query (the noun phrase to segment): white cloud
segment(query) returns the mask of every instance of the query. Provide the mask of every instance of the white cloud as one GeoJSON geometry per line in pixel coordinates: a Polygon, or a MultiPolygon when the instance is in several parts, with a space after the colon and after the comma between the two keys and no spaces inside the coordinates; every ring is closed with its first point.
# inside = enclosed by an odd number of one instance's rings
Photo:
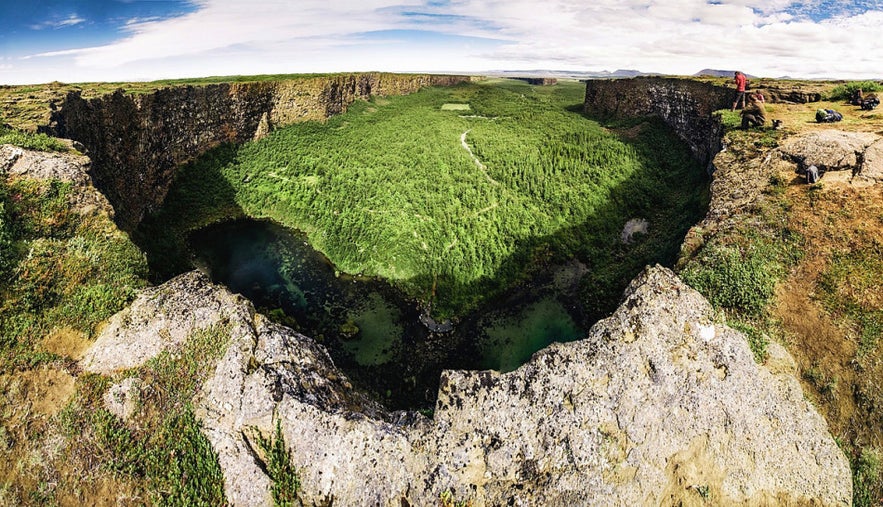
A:
{"type": "MultiPolygon", "coordinates": [[[[881,9],[855,14],[855,2],[830,19],[814,23],[806,13],[816,12],[821,0],[723,0],[712,3],[702,0],[454,0],[442,3],[423,0],[302,0],[294,3],[282,0],[196,0],[197,11],[175,18],[130,20],[123,28],[127,36],[117,42],[99,47],[43,53],[44,58],[73,58],[78,76],[91,72],[98,79],[124,79],[266,72],[315,72],[373,70],[409,71],[424,70],[450,70],[475,71],[506,68],[555,68],[593,70],[627,68],[677,74],[691,74],[703,68],[742,69],[755,75],[858,78],[883,76],[883,44],[878,34],[883,18],[881,9]],[[454,36],[483,38],[497,43],[435,45],[411,41],[366,39],[363,34],[387,30],[425,30],[454,36]]],[[[68,21],[83,22],[73,15],[68,21]]]]}
{"type": "Polygon", "coordinates": [[[62,19],[49,20],[39,24],[31,25],[30,28],[34,30],[40,30],[49,28],[56,29],[77,25],[85,22],[87,20],[74,14],[72,14],[66,18],[62,19]]]}

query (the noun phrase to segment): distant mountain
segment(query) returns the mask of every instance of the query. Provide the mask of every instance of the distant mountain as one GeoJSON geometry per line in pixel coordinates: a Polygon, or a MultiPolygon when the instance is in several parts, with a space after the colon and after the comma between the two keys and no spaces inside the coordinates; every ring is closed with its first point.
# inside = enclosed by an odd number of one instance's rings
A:
{"type": "MultiPolygon", "coordinates": [[[[736,71],[734,70],[705,69],[704,69],[692,75],[697,77],[701,76],[722,77],[733,77],[736,71]]],[[[751,79],[758,77],[746,73],[745,75],[751,79]]]]}

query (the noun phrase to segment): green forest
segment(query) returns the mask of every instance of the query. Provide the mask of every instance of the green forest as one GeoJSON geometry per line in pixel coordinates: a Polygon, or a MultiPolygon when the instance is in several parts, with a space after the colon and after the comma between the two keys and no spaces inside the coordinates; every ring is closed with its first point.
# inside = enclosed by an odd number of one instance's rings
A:
{"type": "Polygon", "coordinates": [[[325,254],[340,272],[384,278],[440,316],[461,315],[487,298],[525,280],[548,263],[577,256],[591,269],[584,290],[587,303],[601,314],[613,308],[625,284],[647,263],[672,263],[686,229],[701,216],[707,189],[704,171],[690,158],[688,149],[658,121],[602,124],[583,115],[584,84],[572,81],[544,87],[511,80],[489,80],[446,88],[431,88],[403,97],[378,97],[352,105],[347,112],[322,122],[306,122],[280,128],[259,141],[214,149],[181,169],[161,211],[147,218],[134,237],[146,249],[153,271],[164,277],[186,269],[181,253],[188,233],[216,221],[245,216],[268,219],[305,232],[312,246],[325,254]],[[632,217],[649,221],[648,233],[627,244],[620,242],[621,228],[632,217]]]}

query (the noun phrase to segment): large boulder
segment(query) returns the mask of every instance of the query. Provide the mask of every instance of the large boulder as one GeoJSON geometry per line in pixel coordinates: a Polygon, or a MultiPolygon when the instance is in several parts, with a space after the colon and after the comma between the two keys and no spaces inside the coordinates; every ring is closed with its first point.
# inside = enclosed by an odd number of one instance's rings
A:
{"type": "Polygon", "coordinates": [[[100,333],[95,342],[86,352],[80,362],[84,370],[89,372],[107,374],[120,370],[138,367],[168,349],[182,345],[195,331],[204,330],[224,322],[249,322],[254,311],[245,300],[211,284],[207,276],[195,270],[175,278],[163,285],[147,289],[141,293],[131,305],[114,315],[100,333]]]}
{"type": "Polygon", "coordinates": [[[843,170],[857,172],[865,149],[880,138],[876,134],[864,132],[847,132],[829,129],[809,133],[791,138],[780,147],[780,151],[804,168],[813,165],[823,171],[836,171],[843,170]]]}
{"type": "Polygon", "coordinates": [[[883,181],[883,139],[879,139],[867,147],[863,154],[862,163],[856,175],[862,178],[879,182],[883,181]]]}
{"type": "Polygon", "coordinates": [[[113,217],[113,210],[105,197],[94,186],[89,173],[91,162],[88,157],[74,152],[47,152],[25,149],[11,145],[0,145],[0,176],[16,178],[27,178],[41,180],[56,180],[69,183],[77,190],[69,193],[69,203],[76,212],[86,214],[97,211],[113,217]]]}
{"type": "Polygon", "coordinates": [[[827,430],[825,422],[803,396],[787,352],[773,343],[771,368],[757,365],[743,335],[716,322],[710,305],[666,268],[648,268],[630,284],[621,307],[610,317],[598,323],[583,341],[551,345],[514,372],[444,371],[433,420],[410,412],[388,412],[360,393],[335,366],[323,348],[310,339],[252,313],[250,305],[195,272],[167,284],[165,296],[148,298],[128,311],[127,325],[120,320],[113,334],[167,343],[162,335],[139,333],[155,315],[191,321],[204,312],[224,314],[231,325],[231,343],[199,396],[198,415],[224,469],[227,498],[233,505],[267,505],[272,502],[255,435],[270,435],[279,423],[301,482],[300,498],[306,505],[434,505],[445,490],[476,505],[577,505],[669,504],[711,501],[715,503],[848,505],[852,496],[849,464],[827,430]],[[148,300],[159,308],[147,310],[148,300]]]}

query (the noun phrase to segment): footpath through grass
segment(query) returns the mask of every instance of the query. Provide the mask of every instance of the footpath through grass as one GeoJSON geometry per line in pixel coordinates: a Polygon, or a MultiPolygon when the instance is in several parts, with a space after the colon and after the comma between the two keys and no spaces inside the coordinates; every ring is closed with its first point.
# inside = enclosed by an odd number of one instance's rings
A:
{"type": "Polygon", "coordinates": [[[534,265],[575,256],[590,264],[593,274],[592,300],[615,302],[622,287],[646,262],[671,262],[686,229],[700,216],[703,172],[689,157],[686,149],[660,124],[625,125],[641,133],[632,139],[621,137],[581,114],[585,85],[573,82],[545,88],[506,80],[431,89],[403,97],[382,98],[354,104],[348,112],[324,122],[309,122],[286,127],[257,142],[217,149],[182,169],[162,212],[146,221],[138,235],[155,269],[182,270],[180,249],[170,248],[190,231],[216,220],[242,215],[268,219],[306,232],[312,245],[326,255],[341,272],[386,278],[412,297],[431,304],[437,315],[458,315],[523,278],[534,265]],[[634,216],[650,220],[650,233],[627,247],[620,244],[619,235],[625,222],[634,216]]]}

